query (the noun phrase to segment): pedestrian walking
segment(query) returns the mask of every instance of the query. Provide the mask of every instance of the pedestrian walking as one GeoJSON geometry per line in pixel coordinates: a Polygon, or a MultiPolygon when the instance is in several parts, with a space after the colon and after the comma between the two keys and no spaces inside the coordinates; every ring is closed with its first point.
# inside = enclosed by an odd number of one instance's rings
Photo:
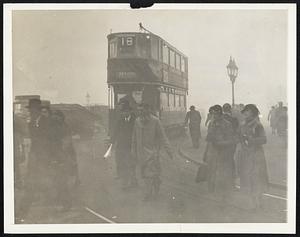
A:
{"type": "Polygon", "coordinates": [[[209,109],[209,114],[208,112],[206,119],[205,124],[206,128],[208,126],[210,121],[211,121],[212,117],[212,110],[213,106],[212,105],[209,109]]]}
{"type": "Polygon", "coordinates": [[[286,106],[282,106],[282,103],[281,106],[279,106],[276,113],[276,117],[277,123],[276,122],[277,128],[277,132],[278,136],[283,137],[286,135],[287,129],[287,119],[288,121],[287,114],[287,108],[286,106]]]}
{"type": "Polygon", "coordinates": [[[239,122],[237,118],[233,116],[232,112],[232,108],[230,104],[229,103],[225,103],[223,106],[223,118],[228,121],[232,124],[232,129],[233,127],[234,132],[237,132],[239,126],[239,122]]]}
{"type": "MultiPolygon", "coordinates": [[[[233,135],[237,140],[238,134],[238,132],[239,122],[237,118],[233,117],[232,112],[232,108],[230,104],[229,103],[225,103],[223,106],[223,118],[227,121],[231,123],[233,131],[233,135]]],[[[232,143],[231,155],[230,155],[233,168],[233,183],[232,183],[234,190],[235,188],[235,183],[234,181],[237,175],[236,168],[236,166],[234,157],[236,150],[237,145],[235,142],[233,145],[232,143]]]]}
{"type": "Polygon", "coordinates": [[[158,193],[161,182],[160,177],[161,172],[160,161],[160,151],[162,146],[166,149],[167,153],[172,160],[173,158],[173,152],[171,148],[170,144],[166,136],[165,132],[159,119],[151,114],[150,108],[148,104],[140,104],[138,107],[139,115],[135,122],[133,131],[132,146],[132,151],[133,155],[137,158],[141,171],[141,175],[145,183],[145,193],[144,200],[147,201],[156,197],[158,193]]]}
{"type": "Polygon", "coordinates": [[[221,201],[221,205],[224,206],[228,200],[233,190],[233,169],[234,169],[232,161],[232,146],[237,142],[233,131],[232,124],[223,118],[222,113],[222,107],[219,105],[214,105],[212,109],[213,116],[211,122],[210,122],[206,139],[207,143],[209,144],[206,156],[208,167],[208,190],[212,193],[221,201]]]}
{"type": "MultiPolygon", "coordinates": [[[[45,107],[43,113],[41,113],[42,108],[41,104],[41,100],[37,99],[31,99],[27,107],[29,111],[30,117],[28,125],[28,130],[30,138],[31,143],[27,166],[27,171],[25,175],[24,188],[24,193],[21,199],[20,207],[17,211],[16,216],[20,221],[24,221],[32,205],[35,200],[39,200],[40,196],[37,194],[41,194],[43,190],[47,189],[50,179],[49,167],[50,161],[50,154],[49,125],[50,127],[48,112],[45,111],[45,107]]],[[[48,200],[46,196],[44,196],[44,200],[48,200]]]]}
{"type": "Polygon", "coordinates": [[[20,166],[25,160],[25,147],[23,143],[24,138],[26,131],[25,133],[25,129],[23,126],[24,122],[22,120],[18,115],[14,114],[13,117],[13,132],[14,130],[13,136],[14,156],[14,182],[15,188],[21,188],[23,184],[21,174],[20,166]]]}
{"type": "Polygon", "coordinates": [[[200,131],[201,117],[200,112],[195,109],[195,106],[192,105],[190,108],[190,111],[187,112],[185,119],[185,123],[186,127],[187,125],[189,126],[189,130],[192,141],[193,147],[197,149],[198,147],[199,149],[199,140],[201,137],[201,129],[200,131]]]}
{"type": "Polygon", "coordinates": [[[135,115],[132,110],[127,100],[123,100],[121,104],[121,113],[116,124],[112,138],[111,143],[115,144],[115,152],[116,164],[119,176],[121,183],[123,189],[128,189],[128,188],[137,186],[136,171],[136,161],[132,155],[131,150],[132,136],[135,119],[135,115]]]}
{"type": "Polygon", "coordinates": [[[281,102],[278,102],[278,106],[275,110],[275,116],[276,120],[275,121],[277,133],[278,136],[282,136],[284,131],[283,130],[284,127],[282,123],[283,120],[281,118],[284,113],[283,108],[283,102],[279,101],[281,102]]]}
{"type": "Polygon", "coordinates": [[[77,155],[73,144],[72,137],[72,132],[65,120],[65,116],[63,112],[59,110],[56,110],[55,113],[57,117],[58,121],[61,125],[63,139],[62,140],[62,145],[63,151],[65,158],[65,163],[67,170],[67,174],[68,174],[72,177],[73,183],[72,181],[74,187],[78,186],[80,183],[79,172],[77,159],[77,155]]]}
{"type": "Polygon", "coordinates": [[[262,206],[262,195],[266,190],[268,186],[268,178],[267,167],[264,153],[263,144],[266,144],[267,141],[263,125],[261,123],[258,116],[259,115],[259,111],[256,106],[252,104],[247,104],[242,112],[245,117],[245,122],[240,128],[240,141],[242,149],[241,151],[239,172],[240,176],[240,183],[241,191],[252,198],[253,203],[255,208],[258,208],[262,206]]]}
{"type": "Polygon", "coordinates": [[[62,112],[58,110],[53,111],[51,116],[50,137],[50,144],[51,158],[50,169],[53,175],[53,186],[55,194],[55,204],[58,206],[62,206],[61,211],[68,211],[72,207],[73,203],[71,192],[70,178],[71,178],[73,170],[73,157],[66,153],[66,147],[64,147],[64,140],[66,137],[66,132],[67,130],[66,125],[64,122],[64,116],[62,112]]]}
{"type": "MultiPolygon", "coordinates": [[[[213,119],[213,110],[214,106],[210,106],[212,107],[209,107],[209,114],[208,112],[207,117],[205,122],[205,126],[208,126],[208,128],[210,123],[213,119]]],[[[207,162],[207,153],[209,149],[209,146],[212,145],[208,142],[207,141],[203,155],[203,159],[202,157],[203,162],[207,162]]]]}
{"type": "Polygon", "coordinates": [[[268,116],[268,120],[270,124],[270,126],[272,130],[272,135],[275,135],[276,133],[276,111],[275,106],[272,106],[270,111],[269,112],[268,116]]]}

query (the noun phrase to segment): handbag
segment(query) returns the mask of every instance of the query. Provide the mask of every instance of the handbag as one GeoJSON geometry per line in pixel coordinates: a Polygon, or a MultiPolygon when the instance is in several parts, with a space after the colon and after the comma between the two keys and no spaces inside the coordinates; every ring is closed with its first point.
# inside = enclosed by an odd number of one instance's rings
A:
{"type": "Polygon", "coordinates": [[[208,165],[206,163],[202,163],[199,167],[196,175],[196,180],[195,178],[196,183],[207,181],[208,173],[208,165]]]}

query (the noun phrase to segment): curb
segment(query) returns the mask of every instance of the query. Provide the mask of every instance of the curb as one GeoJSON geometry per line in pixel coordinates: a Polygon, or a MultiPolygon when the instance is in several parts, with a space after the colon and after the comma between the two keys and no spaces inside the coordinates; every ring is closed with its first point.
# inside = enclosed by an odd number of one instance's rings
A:
{"type": "MultiPolygon", "coordinates": [[[[195,160],[191,158],[181,150],[183,149],[179,147],[178,150],[178,152],[181,157],[182,158],[188,160],[193,163],[197,165],[201,165],[204,163],[195,160]]],[[[269,183],[269,186],[273,188],[282,190],[287,191],[287,186],[285,185],[274,183],[269,183]]]]}

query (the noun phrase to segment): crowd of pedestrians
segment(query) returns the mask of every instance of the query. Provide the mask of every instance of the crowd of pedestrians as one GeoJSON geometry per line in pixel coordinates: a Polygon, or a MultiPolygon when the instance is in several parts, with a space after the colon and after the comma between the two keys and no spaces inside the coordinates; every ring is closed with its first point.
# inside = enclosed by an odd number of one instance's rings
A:
{"type": "MultiPolygon", "coordinates": [[[[250,198],[255,209],[262,207],[262,196],[268,187],[268,176],[266,162],[264,154],[263,146],[267,141],[264,128],[259,119],[259,111],[256,105],[252,104],[232,106],[227,103],[222,106],[218,105],[211,106],[205,124],[207,128],[206,144],[203,159],[203,163],[206,167],[206,179],[209,192],[213,193],[224,207],[234,192],[238,190],[250,198]]],[[[120,115],[115,127],[115,131],[112,137],[111,143],[115,144],[115,153],[117,170],[123,189],[127,189],[133,187],[137,187],[136,169],[140,168],[142,178],[145,184],[145,193],[144,200],[149,200],[157,196],[161,181],[160,176],[161,172],[160,159],[160,149],[164,147],[171,159],[174,154],[158,117],[153,114],[149,105],[145,104],[137,105],[136,112],[130,107],[129,102],[125,100],[120,103],[120,115]]],[[[189,132],[191,137],[193,148],[198,149],[199,147],[201,116],[194,106],[191,106],[189,111],[186,116],[184,124],[189,127],[189,132]]]]}
{"type": "Polygon", "coordinates": [[[207,143],[203,159],[207,167],[207,182],[209,191],[216,195],[222,205],[226,205],[233,191],[239,190],[247,196],[251,197],[252,204],[255,209],[262,207],[262,203],[261,199],[268,186],[268,176],[265,157],[264,155],[263,146],[267,141],[264,129],[259,119],[259,109],[253,104],[249,104],[245,106],[239,106],[240,110],[233,111],[230,104],[224,104],[223,107],[216,105],[212,106],[209,110],[209,120],[206,141],[207,143]],[[239,179],[240,190],[236,188],[236,179],[239,179]]]}
{"type": "Polygon", "coordinates": [[[145,103],[137,105],[135,112],[127,100],[122,100],[120,104],[120,114],[117,120],[111,141],[112,144],[115,144],[115,154],[117,171],[118,175],[121,180],[122,189],[127,189],[137,187],[136,169],[138,168],[140,172],[140,176],[144,182],[144,201],[154,200],[157,196],[160,188],[161,181],[160,177],[161,173],[160,158],[160,150],[164,147],[170,157],[173,158],[173,151],[158,116],[154,115],[149,105],[145,103]]]}
{"type": "MultiPolygon", "coordinates": [[[[206,178],[208,191],[214,194],[225,207],[233,192],[238,190],[251,198],[253,205],[256,209],[262,207],[262,196],[268,187],[268,175],[263,146],[267,141],[264,128],[259,118],[259,111],[256,105],[252,104],[232,106],[227,103],[222,106],[218,105],[211,106],[205,122],[207,129],[206,144],[203,157],[203,164],[206,168],[206,178]],[[239,179],[239,188],[237,188],[237,179],[239,179]]],[[[23,143],[24,133],[17,116],[14,116],[15,183],[19,189],[22,185],[23,193],[16,215],[19,219],[24,219],[35,200],[41,200],[41,194],[45,202],[51,205],[60,206],[63,211],[70,210],[73,200],[72,193],[79,182],[79,178],[76,155],[72,141],[72,133],[65,120],[64,114],[58,110],[53,111],[47,106],[42,106],[40,99],[30,99],[28,107],[30,118],[27,129],[28,135],[31,141],[31,146],[27,166],[27,170],[23,184],[20,177],[19,164],[25,160],[23,143]],[[50,191],[53,195],[48,195],[50,191]]],[[[118,116],[109,142],[114,146],[117,175],[123,190],[138,187],[137,168],[144,183],[144,200],[148,201],[156,198],[159,192],[161,181],[160,151],[163,147],[170,158],[174,158],[174,152],[158,117],[152,113],[151,107],[147,103],[137,104],[134,109],[128,100],[121,100],[119,104],[118,116]]],[[[192,105],[184,120],[185,126],[189,127],[193,148],[199,149],[201,115],[192,105]]],[[[276,128],[273,132],[281,136],[286,128],[286,122],[281,122],[287,117],[285,108],[280,102],[278,108],[273,108],[268,117],[272,128],[276,128]]]]}
{"type": "MultiPolygon", "coordinates": [[[[207,181],[208,188],[209,192],[213,193],[224,207],[227,203],[234,191],[239,191],[247,196],[251,198],[252,204],[255,209],[262,207],[262,196],[268,187],[268,175],[266,162],[264,154],[263,146],[267,141],[264,128],[259,118],[259,111],[256,105],[252,104],[240,104],[233,107],[226,102],[223,106],[217,105],[211,106],[205,122],[207,129],[206,144],[203,155],[203,163],[200,167],[197,174],[197,179],[202,176],[201,181],[207,181]],[[205,179],[201,173],[201,172],[205,172],[205,179]]],[[[200,114],[192,118],[191,113],[195,113],[196,109],[192,106],[186,117],[186,122],[190,119],[190,134],[194,145],[193,124],[192,120],[197,121],[197,126],[200,126],[201,118],[200,114]]]]}
{"type": "Polygon", "coordinates": [[[272,128],[272,133],[273,135],[277,135],[281,137],[285,137],[287,135],[287,131],[288,127],[287,128],[288,121],[287,110],[287,106],[283,106],[283,103],[279,101],[277,106],[272,106],[270,111],[268,115],[268,120],[270,124],[271,130],[272,128]]]}

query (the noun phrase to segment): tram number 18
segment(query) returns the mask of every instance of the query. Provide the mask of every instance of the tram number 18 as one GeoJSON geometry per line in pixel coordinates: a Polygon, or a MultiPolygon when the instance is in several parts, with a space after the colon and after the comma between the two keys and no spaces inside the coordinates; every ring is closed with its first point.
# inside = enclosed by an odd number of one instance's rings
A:
{"type": "Polygon", "coordinates": [[[122,37],[121,40],[121,45],[124,46],[132,46],[133,44],[133,37],[122,37]]]}

